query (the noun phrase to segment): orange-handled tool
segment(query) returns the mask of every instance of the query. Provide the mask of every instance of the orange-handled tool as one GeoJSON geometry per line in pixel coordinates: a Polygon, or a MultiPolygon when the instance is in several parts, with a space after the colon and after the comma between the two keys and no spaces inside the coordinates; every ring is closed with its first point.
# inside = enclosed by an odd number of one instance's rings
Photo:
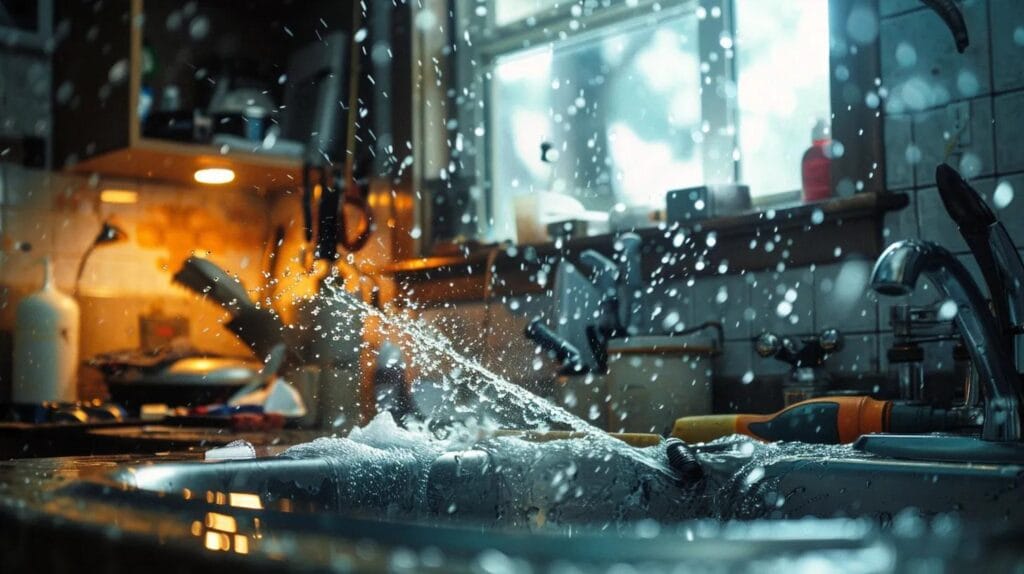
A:
{"type": "Polygon", "coordinates": [[[764,441],[796,441],[821,444],[843,444],[853,442],[862,435],[881,432],[918,433],[945,430],[955,426],[955,420],[949,411],[922,405],[910,405],[874,399],[866,396],[843,396],[818,398],[800,402],[775,413],[763,415],[747,414],[731,414],[685,417],[676,420],[671,435],[689,443],[706,442],[733,434],[742,434],[764,441]]]}

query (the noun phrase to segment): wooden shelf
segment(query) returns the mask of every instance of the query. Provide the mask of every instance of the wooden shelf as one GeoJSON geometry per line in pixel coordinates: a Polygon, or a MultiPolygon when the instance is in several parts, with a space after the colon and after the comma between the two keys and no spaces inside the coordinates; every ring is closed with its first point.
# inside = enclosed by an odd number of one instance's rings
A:
{"type": "Polygon", "coordinates": [[[192,176],[198,168],[221,167],[233,169],[236,175],[235,180],[225,186],[254,191],[265,191],[296,188],[301,180],[301,161],[297,158],[269,155],[233,150],[224,155],[219,148],[206,145],[180,143],[142,138],[137,145],[109,152],[83,160],[70,167],[72,171],[83,173],[98,173],[109,176],[197,186],[192,176]]]}

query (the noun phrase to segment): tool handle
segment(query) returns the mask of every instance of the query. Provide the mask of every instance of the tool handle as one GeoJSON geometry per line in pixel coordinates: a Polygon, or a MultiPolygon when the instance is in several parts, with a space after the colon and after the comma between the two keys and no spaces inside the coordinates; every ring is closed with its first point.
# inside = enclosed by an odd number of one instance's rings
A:
{"type": "Polygon", "coordinates": [[[795,441],[820,444],[846,444],[854,441],[863,434],[888,431],[892,402],[872,399],[866,396],[849,397],[825,397],[800,402],[778,412],[764,415],[749,414],[710,415],[677,419],[671,435],[689,443],[705,442],[733,434],[745,435],[765,442],[784,441],[795,441]]]}
{"type": "Polygon", "coordinates": [[[539,318],[535,318],[525,328],[526,337],[538,344],[541,348],[554,353],[558,360],[570,367],[578,369],[582,364],[579,350],[569,342],[543,324],[539,318]]]}
{"type": "Polygon", "coordinates": [[[741,434],[738,425],[740,418],[747,415],[729,414],[711,415],[684,417],[676,420],[670,435],[690,444],[709,442],[718,438],[735,434],[741,434]]]}

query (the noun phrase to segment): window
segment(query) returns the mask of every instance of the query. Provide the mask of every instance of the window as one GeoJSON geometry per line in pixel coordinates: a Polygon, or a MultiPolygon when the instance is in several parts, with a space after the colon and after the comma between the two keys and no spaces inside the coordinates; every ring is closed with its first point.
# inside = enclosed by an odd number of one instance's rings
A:
{"type": "Polygon", "coordinates": [[[569,2],[556,0],[454,1],[456,85],[447,90],[450,117],[443,145],[453,149],[451,158],[437,159],[423,171],[427,179],[456,167],[473,182],[480,200],[476,210],[461,219],[474,221],[480,235],[492,240],[515,238],[515,198],[548,191],[578,200],[586,210],[606,213],[634,208],[640,212],[663,208],[666,191],[709,183],[744,182],[761,204],[800,190],[800,160],[811,141],[812,127],[830,116],[828,6],[826,0],[618,0],[569,2]]]}
{"type": "MultiPolygon", "coordinates": [[[[576,197],[587,209],[608,211],[617,203],[629,205],[655,205],[663,199],[665,190],[697,185],[704,179],[701,160],[702,124],[699,96],[700,80],[695,18],[678,17],[660,23],[653,32],[644,26],[618,27],[575,41],[511,53],[495,59],[491,84],[488,129],[491,154],[490,174],[495,197],[511,198],[524,193],[548,191],[576,197]],[[552,146],[546,162],[542,160],[541,145],[552,146]]],[[[510,201],[495,202],[495,224],[512,222],[510,201]]]]}
{"type": "Polygon", "coordinates": [[[738,123],[738,137],[740,181],[750,184],[754,196],[767,196],[801,189],[800,164],[803,153],[810,143],[812,129],[819,120],[827,122],[830,116],[828,2],[820,0],[786,0],[786,10],[779,10],[778,1],[752,0],[734,0],[738,123]]]}

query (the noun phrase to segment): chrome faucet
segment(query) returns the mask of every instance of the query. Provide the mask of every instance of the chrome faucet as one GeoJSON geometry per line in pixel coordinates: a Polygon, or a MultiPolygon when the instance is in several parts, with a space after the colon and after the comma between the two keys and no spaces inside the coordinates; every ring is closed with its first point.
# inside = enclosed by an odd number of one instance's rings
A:
{"type": "Polygon", "coordinates": [[[888,296],[905,296],[913,291],[921,274],[927,276],[943,296],[957,304],[955,320],[963,338],[982,385],[984,397],[984,420],[982,428],[982,439],[996,441],[1015,441],[1021,439],[1021,430],[1019,377],[1010,358],[1006,356],[1006,346],[1001,333],[980,290],[966,269],[949,251],[934,243],[914,240],[905,240],[893,244],[881,255],[875,265],[871,279],[871,287],[877,293],[888,296]]]}

